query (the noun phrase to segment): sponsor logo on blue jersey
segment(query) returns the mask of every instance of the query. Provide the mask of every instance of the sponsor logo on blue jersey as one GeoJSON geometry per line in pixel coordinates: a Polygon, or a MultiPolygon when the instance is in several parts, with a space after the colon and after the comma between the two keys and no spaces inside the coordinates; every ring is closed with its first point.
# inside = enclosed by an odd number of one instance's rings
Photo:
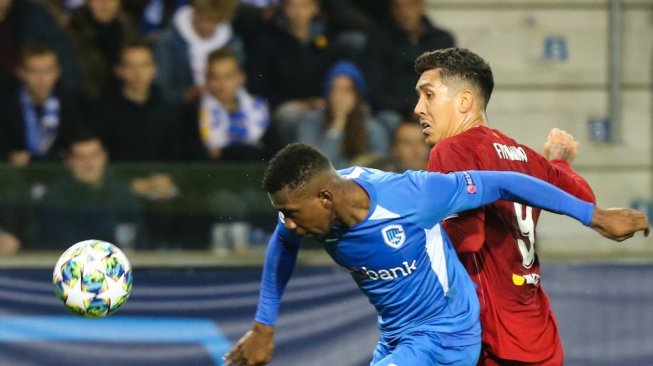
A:
{"type": "Polygon", "coordinates": [[[402,277],[410,276],[413,272],[417,270],[417,261],[413,260],[410,264],[407,260],[402,262],[403,266],[399,266],[391,268],[385,269],[373,270],[369,269],[364,266],[359,268],[353,267],[350,270],[351,274],[358,280],[367,279],[374,281],[381,280],[393,280],[402,277]]]}

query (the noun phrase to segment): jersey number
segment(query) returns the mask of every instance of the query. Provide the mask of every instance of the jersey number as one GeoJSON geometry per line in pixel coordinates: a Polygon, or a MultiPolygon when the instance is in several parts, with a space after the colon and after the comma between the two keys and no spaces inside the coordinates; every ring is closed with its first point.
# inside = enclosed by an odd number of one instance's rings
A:
{"type": "Polygon", "coordinates": [[[514,203],[515,212],[520,233],[520,238],[517,239],[518,248],[521,254],[523,266],[528,269],[533,265],[535,257],[535,246],[534,223],[532,216],[532,207],[528,206],[523,206],[519,203],[514,203]],[[525,210],[521,208],[524,207],[525,210]]]}

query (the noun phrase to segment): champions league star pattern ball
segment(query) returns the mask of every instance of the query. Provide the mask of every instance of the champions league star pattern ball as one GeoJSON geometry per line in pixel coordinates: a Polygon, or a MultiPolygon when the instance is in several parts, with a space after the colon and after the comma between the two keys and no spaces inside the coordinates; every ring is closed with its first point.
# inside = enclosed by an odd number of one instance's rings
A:
{"type": "Polygon", "coordinates": [[[55,266],[53,274],[53,281],[57,297],[62,301],[64,305],[77,314],[90,318],[106,317],[116,311],[127,301],[132,289],[132,275],[131,266],[125,254],[117,247],[110,243],[98,240],[86,240],[73,245],[62,254],[55,266]]]}

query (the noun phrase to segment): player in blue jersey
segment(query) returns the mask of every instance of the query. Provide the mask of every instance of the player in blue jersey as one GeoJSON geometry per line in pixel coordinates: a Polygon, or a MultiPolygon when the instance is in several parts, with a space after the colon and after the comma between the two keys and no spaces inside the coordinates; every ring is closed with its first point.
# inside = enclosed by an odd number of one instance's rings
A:
{"type": "Polygon", "coordinates": [[[571,216],[611,239],[624,240],[642,229],[648,234],[648,223],[644,215],[632,210],[602,210],[589,203],[579,200],[544,182],[519,173],[470,171],[447,174],[408,171],[402,175],[359,167],[336,171],[324,155],[312,147],[301,144],[291,144],[279,152],[271,161],[265,173],[264,184],[273,205],[280,212],[278,225],[270,241],[263,271],[262,287],[254,326],[224,358],[227,366],[262,365],[270,361],[274,347],[273,334],[281,296],[294,267],[302,236],[312,236],[323,242],[325,249],[338,264],[350,270],[359,287],[378,312],[381,338],[373,355],[371,366],[451,365],[474,366],[479,358],[481,342],[479,307],[474,285],[457,257],[450,241],[441,228],[440,221],[452,214],[478,207],[503,198],[571,216]]]}

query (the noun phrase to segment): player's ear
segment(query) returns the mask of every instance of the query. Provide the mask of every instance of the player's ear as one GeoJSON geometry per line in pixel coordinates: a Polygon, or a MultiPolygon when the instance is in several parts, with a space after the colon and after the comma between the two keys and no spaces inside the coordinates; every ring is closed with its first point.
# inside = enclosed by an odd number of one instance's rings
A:
{"type": "Polygon", "coordinates": [[[330,208],[332,205],[333,200],[333,196],[331,192],[330,191],[326,189],[321,189],[318,194],[318,198],[321,202],[325,208],[330,208]]]}
{"type": "Polygon", "coordinates": [[[469,112],[472,108],[475,102],[475,96],[471,90],[467,89],[463,89],[458,96],[458,111],[464,114],[469,112]]]}

